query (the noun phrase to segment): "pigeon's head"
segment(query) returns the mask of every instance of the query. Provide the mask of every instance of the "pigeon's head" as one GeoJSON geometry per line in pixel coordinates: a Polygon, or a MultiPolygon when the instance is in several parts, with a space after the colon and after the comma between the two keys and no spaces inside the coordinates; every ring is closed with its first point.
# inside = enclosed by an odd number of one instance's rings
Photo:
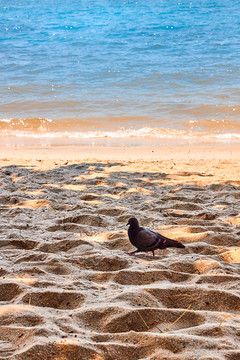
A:
{"type": "Polygon", "coordinates": [[[133,227],[139,227],[139,224],[137,219],[133,217],[132,219],[131,217],[128,221],[127,225],[129,225],[133,227]]]}

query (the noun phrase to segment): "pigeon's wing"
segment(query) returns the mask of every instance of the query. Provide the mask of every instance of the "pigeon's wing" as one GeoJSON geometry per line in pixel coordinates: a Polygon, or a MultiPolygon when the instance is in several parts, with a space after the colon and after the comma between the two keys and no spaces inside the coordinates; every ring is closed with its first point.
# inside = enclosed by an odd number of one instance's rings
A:
{"type": "Polygon", "coordinates": [[[141,250],[144,251],[151,251],[157,249],[165,249],[171,247],[182,248],[186,247],[183,244],[175,240],[170,239],[162,235],[151,230],[142,228],[142,230],[138,233],[137,238],[137,243],[136,247],[141,250]]]}
{"type": "Polygon", "coordinates": [[[156,246],[160,249],[165,249],[171,247],[181,248],[185,248],[185,246],[181,243],[175,240],[170,239],[158,233],[154,233],[157,235],[158,245],[156,246]]]}
{"type": "Polygon", "coordinates": [[[158,238],[159,234],[156,233],[148,229],[142,228],[138,233],[136,239],[136,243],[135,245],[139,250],[144,251],[150,251],[156,249],[158,246],[159,241],[158,238]]]}

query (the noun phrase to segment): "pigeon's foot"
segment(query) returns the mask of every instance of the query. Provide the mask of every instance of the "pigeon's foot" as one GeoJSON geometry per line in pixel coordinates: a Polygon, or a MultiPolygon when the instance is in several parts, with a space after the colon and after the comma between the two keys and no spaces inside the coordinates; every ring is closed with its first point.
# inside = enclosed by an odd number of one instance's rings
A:
{"type": "Polygon", "coordinates": [[[128,252],[125,254],[132,255],[133,255],[139,251],[134,251],[132,252],[128,252]]]}

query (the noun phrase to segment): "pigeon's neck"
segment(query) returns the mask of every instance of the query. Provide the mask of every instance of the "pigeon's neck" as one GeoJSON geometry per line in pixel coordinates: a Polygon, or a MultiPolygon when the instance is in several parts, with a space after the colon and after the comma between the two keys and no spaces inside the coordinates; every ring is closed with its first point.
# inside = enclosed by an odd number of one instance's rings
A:
{"type": "Polygon", "coordinates": [[[130,228],[129,226],[128,232],[130,240],[135,238],[138,233],[140,230],[140,228],[138,224],[133,224],[135,225],[130,225],[130,228]]]}
{"type": "Polygon", "coordinates": [[[139,224],[132,224],[130,227],[131,229],[137,232],[138,232],[140,228],[139,224]]]}

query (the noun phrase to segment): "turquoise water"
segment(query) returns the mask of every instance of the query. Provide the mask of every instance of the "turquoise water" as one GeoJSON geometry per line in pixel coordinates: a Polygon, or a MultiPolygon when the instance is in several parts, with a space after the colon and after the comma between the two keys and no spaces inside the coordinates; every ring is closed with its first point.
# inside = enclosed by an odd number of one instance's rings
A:
{"type": "Polygon", "coordinates": [[[39,124],[35,118],[44,119],[45,127],[41,125],[42,132],[50,130],[49,120],[51,120],[51,131],[73,131],[133,129],[150,128],[188,129],[196,131],[231,133],[240,132],[240,0],[186,1],[160,0],[126,1],[114,0],[88,1],[49,0],[0,1],[0,120],[3,130],[30,128],[36,130],[39,124]]]}

